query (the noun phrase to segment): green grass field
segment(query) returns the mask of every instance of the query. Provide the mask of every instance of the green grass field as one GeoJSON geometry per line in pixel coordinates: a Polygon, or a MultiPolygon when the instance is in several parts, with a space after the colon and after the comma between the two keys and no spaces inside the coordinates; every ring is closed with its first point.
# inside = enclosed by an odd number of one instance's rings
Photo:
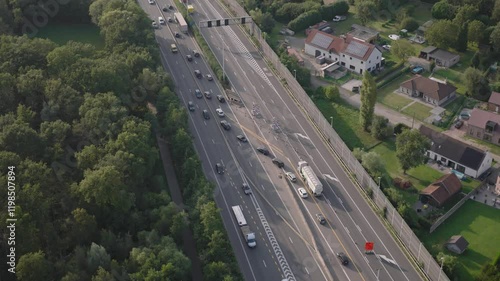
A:
{"type": "Polygon", "coordinates": [[[69,41],[73,41],[91,44],[97,48],[104,48],[104,42],[103,38],[101,38],[99,30],[97,26],[90,24],[62,24],[52,23],[40,29],[36,37],[42,38],[46,38],[51,40],[60,45],[67,43],[69,41]]]}
{"type": "MultiPolygon", "coordinates": [[[[473,281],[475,275],[479,273],[481,268],[485,263],[490,262],[497,256],[500,251],[500,245],[497,241],[500,228],[500,210],[494,208],[475,201],[469,200],[456,212],[449,218],[434,232],[426,237],[422,237],[422,241],[431,252],[436,253],[442,250],[443,243],[453,235],[463,235],[470,244],[468,248],[462,255],[458,255],[457,272],[456,276],[460,276],[460,281],[473,281]]],[[[445,253],[450,254],[446,249],[445,253]]]]}
{"type": "Polygon", "coordinates": [[[398,89],[400,84],[405,81],[411,78],[410,74],[406,74],[402,75],[383,87],[377,90],[377,102],[385,105],[393,109],[398,110],[411,103],[412,99],[402,96],[393,92],[398,89]]]}
{"type": "Polygon", "coordinates": [[[409,116],[413,117],[418,120],[423,121],[431,115],[430,112],[432,109],[432,107],[423,104],[419,102],[416,102],[404,109],[402,112],[403,113],[409,116]]]}

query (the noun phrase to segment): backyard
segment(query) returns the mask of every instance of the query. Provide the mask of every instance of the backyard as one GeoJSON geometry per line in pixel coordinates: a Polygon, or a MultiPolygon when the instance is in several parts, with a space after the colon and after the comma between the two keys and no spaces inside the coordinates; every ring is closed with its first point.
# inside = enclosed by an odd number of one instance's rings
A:
{"type": "Polygon", "coordinates": [[[36,36],[40,38],[46,38],[51,40],[60,45],[64,44],[71,40],[78,42],[91,44],[97,48],[104,48],[104,40],[101,38],[98,27],[91,24],[63,24],[51,23],[46,26],[40,29],[36,36]]]}
{"type": "MultiPolygon", "coordinates": [[[[500,251],[500,244],[496,242],[498,239],[498,231],[500,228],[500,211],[494,208],[472,200],[469,200],[439,227],[436,231],[431,234],[421,238],[426,247],[431,253],[436,254],[443,249],[442,244],[453,235],[462,235],[470,243],[467,250],[463,254],[458,256],[456,272],[456,276],[460,276],[460,281],[473,281],[475,276],[480,272],[481,268],[485,263],[490,262],[497,256],[500,251]]],[[[446,249],[445,253],[450,254],[446,249]]]]}

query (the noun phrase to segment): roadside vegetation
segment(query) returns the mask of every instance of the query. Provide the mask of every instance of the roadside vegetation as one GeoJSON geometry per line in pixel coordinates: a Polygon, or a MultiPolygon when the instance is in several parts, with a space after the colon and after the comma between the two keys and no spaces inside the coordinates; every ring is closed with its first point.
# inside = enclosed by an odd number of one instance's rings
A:
{"type": "MultiPolygon", "coordinates": [[[[186,112],[175,95],[173,82],[161,67],[159,53],[151,27],[151,21],[134,0],[119,1],[97,0],[61,6],[60,14],[50,19],[55,22],[36,34],[49,39],[21,37],[17,9],[22,9],[17,2],[8,8],[0,6],[0,182],[8,182],[7,167],[14,166],[16,190],[16,263],[17,280],[27,281],[50,280],[177,280],[182,281],[191,279],[192,263],[182,251],[184,229],[191,228],[194,234],[205,280],[228,281],[242,279],[218,210],[213,199],[214,186],[205,179],[188,130],[186,112]],[[181,210],[170,198],[156,140],[157,134],[169,143],[186,206],[181,210]],[[79,24],[72,32],[70,28],[61,33],[61,24],[79,24]],[[92,31],[81,37],[74,36],[80,29],[80,25],[92,31]],[[94,34],[97,27],[100,37],[94,34]]],[[[0,212],[1,227],[6,230],[7,212],[0,212]]],[[[4,269],[0,274],[1,280],[12,280],[10,273],[4,269]]],[[[0,203],[7,207],[6,196],[0,198],[0,203]]],[[[6,247],[2,247],[2,256],[9,254],[6,247]]],[[[6,241],[8,233],[2,231],[2,238],[6,241]]]]}

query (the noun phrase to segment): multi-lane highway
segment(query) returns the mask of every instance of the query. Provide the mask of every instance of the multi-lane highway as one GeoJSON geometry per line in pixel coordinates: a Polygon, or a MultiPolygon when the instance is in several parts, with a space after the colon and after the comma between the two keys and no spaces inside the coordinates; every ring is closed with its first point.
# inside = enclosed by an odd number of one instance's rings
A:
{"type": "MultiPolygon", "coordinates": [[[[191,100],[195,105],[195,110],[190,113],[190,126],[206,175],[217,184],[215,197],[245,280],[281,280],[285,278],[296,280],[421,280],[421,278],[340,166],[337,160],[294,102],[279,83],[249,40],[238,26],[200,29],[203,35],[221,63],[224,56],[224,68],[235,94],[229,94],[243,103],[221,103],[214,97],[223,92],[216,81],[195,78],[194,71],[199,70],[203,75],[212,74],[203,57],[188,61],[185,56],[200,49],[191,36],[182,34],[181,38],[175,38],[173,34],[180,31],[176,23],[167,23],[155,31],[165,67],[173,76],[177,93],[185,105],[191,100]],[[304,187],[303,182],[291,183],[283,176],[286,171],[294,172],[298,177],[297,164],[299,160],[308,161],[324,185],[324,196],[301,199],[296,192],[298,187],[304,187]],[[257,246],[254,250],[247,247],[231,212],[232,205],[241,205],[250,227],[257,235],[257,246]],[[197,99],[194,94],[195,89],[212,93],[213,99],[197,99]],[[367,240],[375,243],[375,254],[364,254],[364,244],[367,240]],[[335,255],[342,251],[349,257],[350,263],[344,266],[335,255]],[[271,162],[273,156],[285,161],[285,166],[282,170],[271,162]],[[241,187],[245,181],[252,187],[253,195],[245,195],[241,187]],[[224,119],[233,124],[230,131],[224,131],[219,122],[224,119]],[[225,172],[222,176],[214,172],[216,162],[225,166],[225,172]],[[269,149],[272,156],[264,156],[254,149],[262,146],[269,149]],[[327,221],[326,225],[320,225],[314,216],[319,213],[323,214],[327,221]],[[242,143],[235,137],[240,134],[246,135],[250,142],[242,143]],[[173,43],[177,44],[179,53],[172,53],[169,46],[173,43]],[[214,111],[220,107],[227,116],[219,117],[214,111]],[[208,110],[211,118],[207,120],[202,117],[202,110],[208,110]],[[387,259],[376,258],[383,254],[387,259]]],[[[198,21],[229,17],[215,1],[199,1],[189,2],[195,7],[194,20],[198,21]]],[[[152,6],[145,0],[139,0],[140,5],[152,19],[173,17],[173,12],[164,12],[160,9],[165,5],[174,3],[162,0],[152,6]]]]}

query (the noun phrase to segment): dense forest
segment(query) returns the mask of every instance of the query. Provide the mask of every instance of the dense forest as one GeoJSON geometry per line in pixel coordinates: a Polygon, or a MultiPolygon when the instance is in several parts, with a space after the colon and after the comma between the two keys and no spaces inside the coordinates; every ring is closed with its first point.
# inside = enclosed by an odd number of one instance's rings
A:
{"type": "Polygon", "coordinates": [[[0,1],[0,180],[2,187],[0,222],[0,255],[7,257],[14,247],[16,275],[9,272],[13,268],[2,259],[0,280],[44,280],[190,280],[192,263],[181,250],[183,230],[188,226],[193,230],[205,280],[221,281],[242,280],[213,197],[214,186],[205,179],[187,128],[187,113],[180,106],[171,80],[161,67],[159,54],[148,17],[133,0],[119,0],[73,1],[60,7],[59,13],[50,19],[62,23],[92,23],[99,27],[105,42],[105,49],[97,49],[92,45],[74,42],[59,46],[49,40],[22,36],[23,18],[38,5],[37,1],[0,1]],[[169,142],[186,205],[183,211],[170,200],[156,141],[157,133],[169,142]],[[8,218],[15,219],[15,244],[7,243],[10,233],[8,218]],[[7,205],[13,202],[10,210],[6,213],[7,205]]]}

